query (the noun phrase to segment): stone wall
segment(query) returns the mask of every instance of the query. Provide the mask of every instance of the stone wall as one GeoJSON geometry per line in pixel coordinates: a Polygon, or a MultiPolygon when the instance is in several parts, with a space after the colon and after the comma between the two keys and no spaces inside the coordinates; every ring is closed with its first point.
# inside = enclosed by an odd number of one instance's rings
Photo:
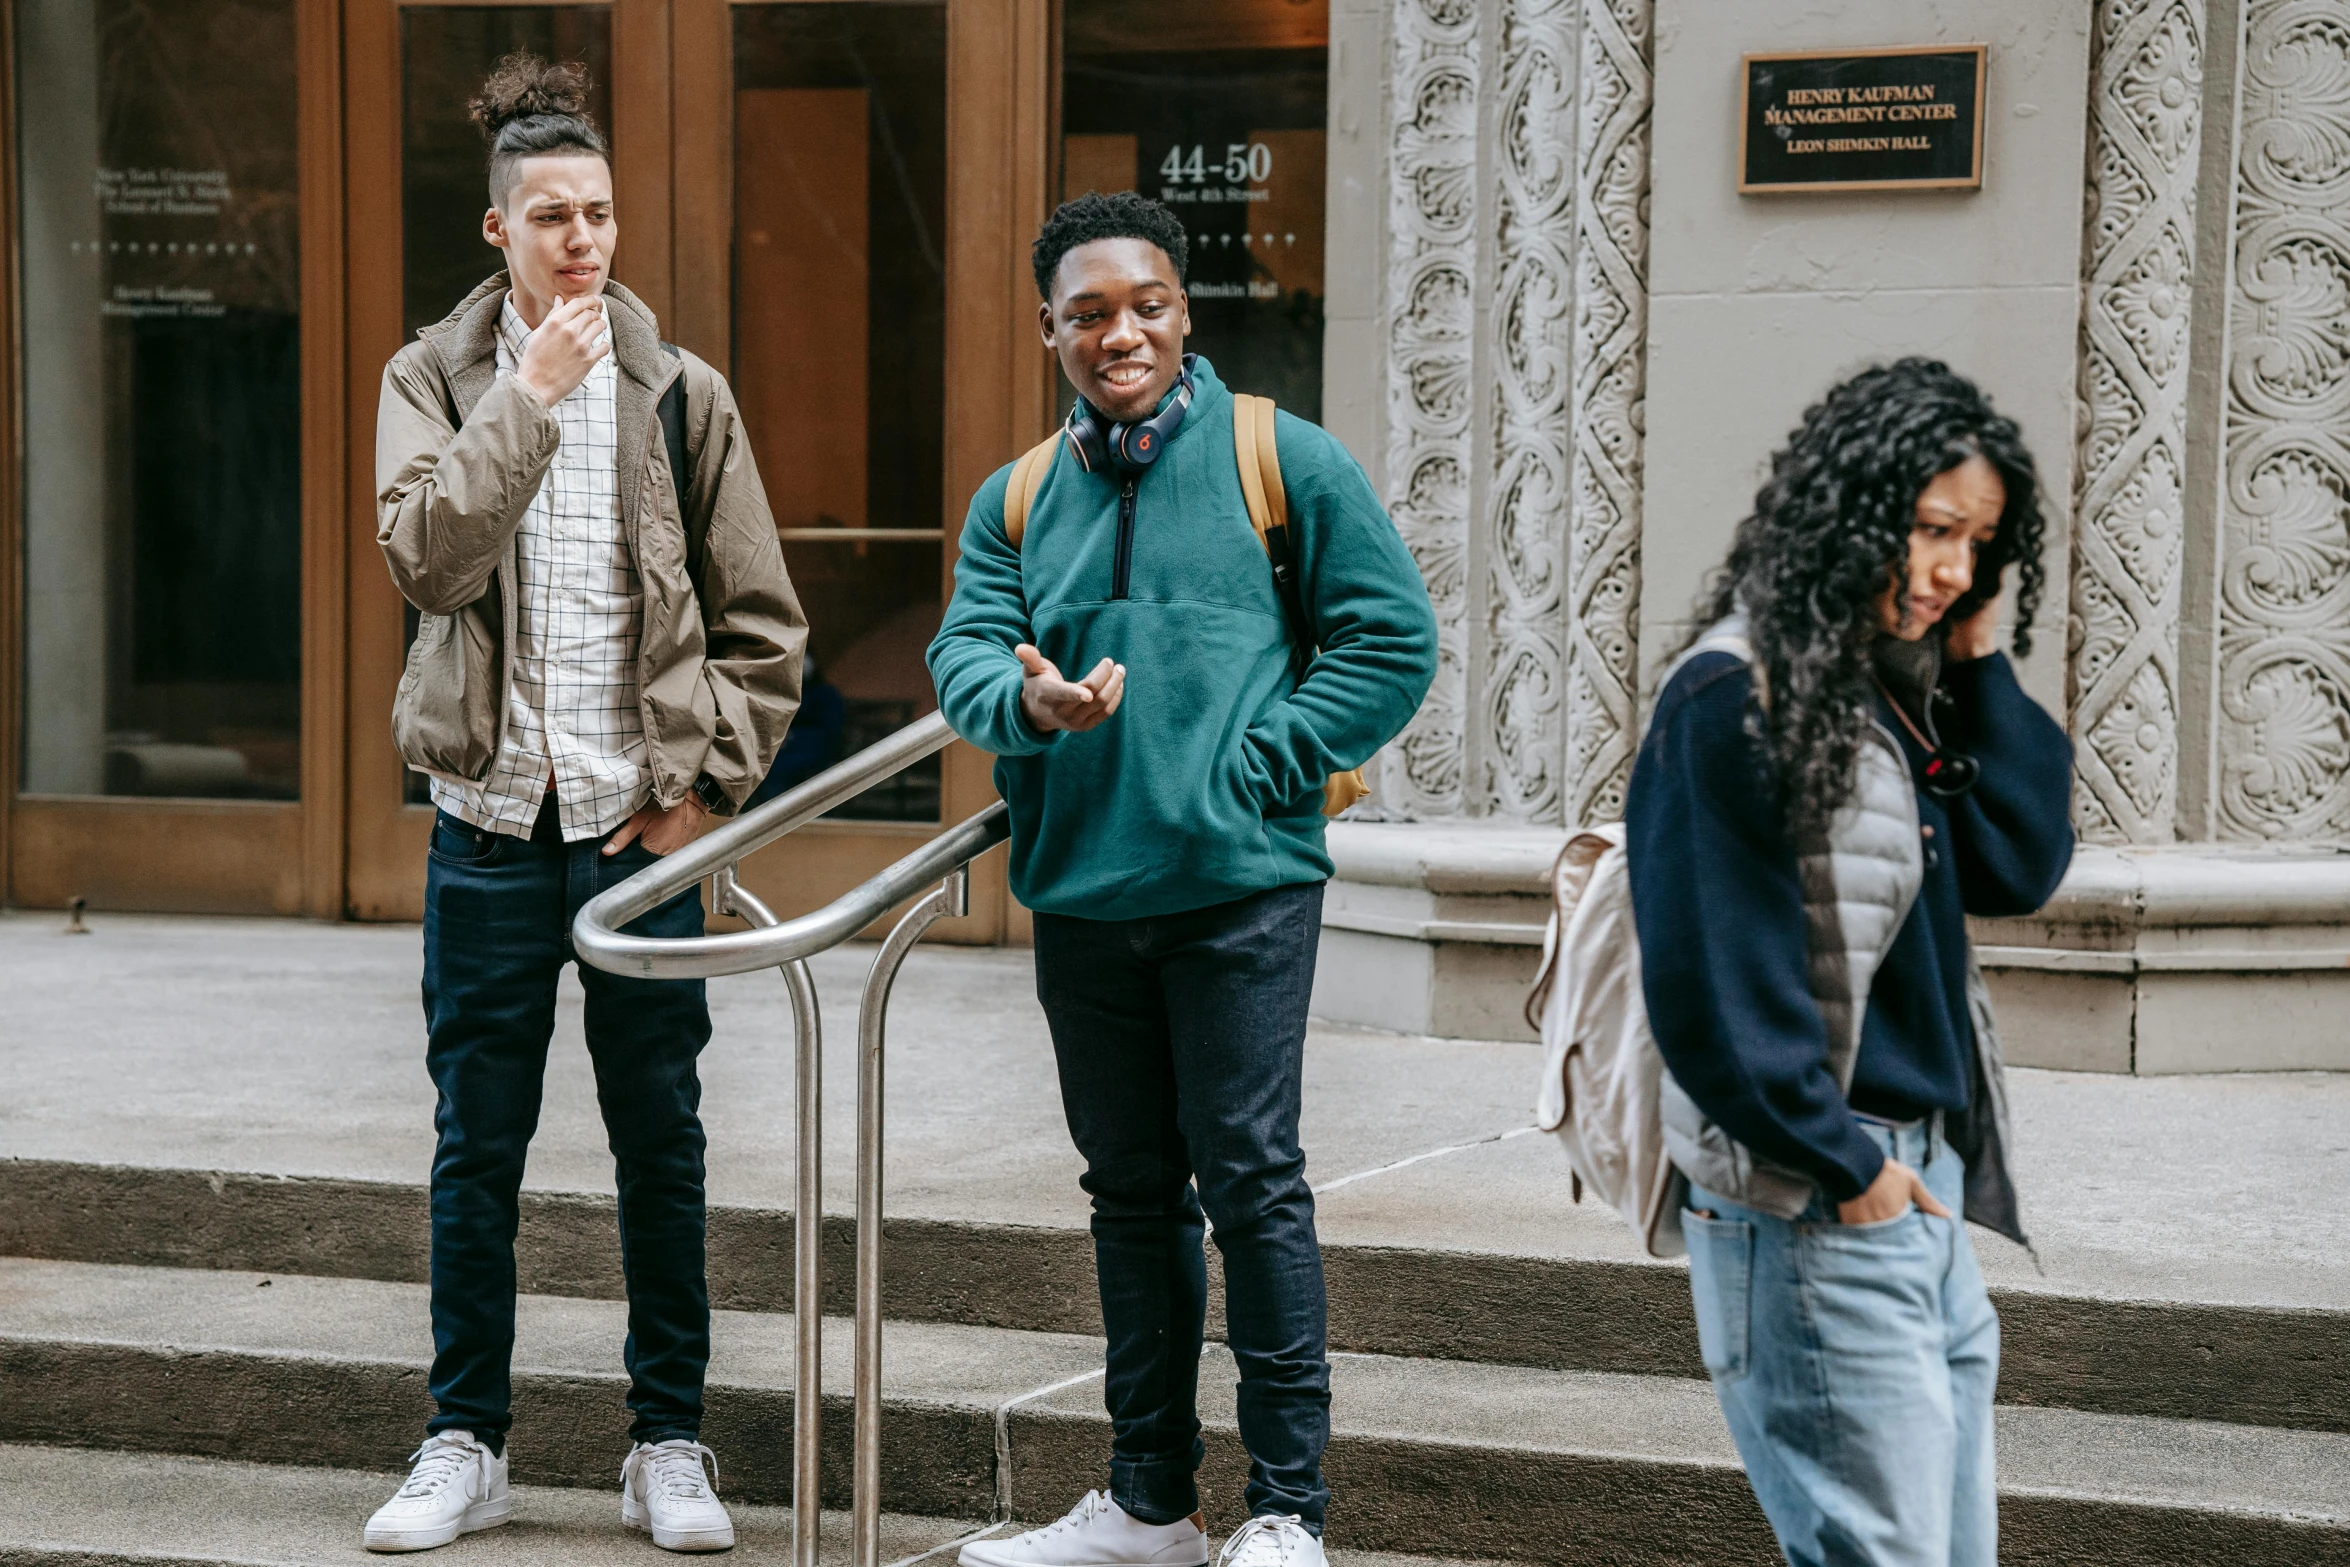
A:
{"type": "Polygon", "coordinates": [[[1377,189],[1378,230],[1356,254],[1379,304],[1362,317],[1347,314],[1335,280],[1329,379],[1376,386],[1376,399],[1332,398],[1333,426],[1382,480],[1391,508],[1429,583],[1442,630],[1441,669],[1422,714],[1374,768],[1379,813],[1394,820],[1467,819],[1549,824],[1617,813],[1629,764],[1637,688],[1642,408],[1645,359],[1651,8],[1644,0],[1398,0],[1334,11],[1334,193],[1377,189]],[[1369,101],[1380,135],[1349,135],[1369,101]]]}
{"type": "MultiPolygon", "coordinates": [[[[2063,1059],[2080,1017],[2097,1017],[2093,1064],[2132,1070],[2149,1038],[2168,1062],[2230,1060],[2225,1047],[2174,1043],[2206,1023],[2156,1014],[2189,987],[2241,1000],[2193,1018],[2258,1020],[2271,989],[2298,1044],[2267,1038],[2260,1065],[2330,1062],[2315,1017],[2350,994],[2350,879],[2333,850],[2350,839],[2350,10],[2336,0],[1924,0],[1892,10],[1866,0],[1333,0],[1330,421],[1378,480],[1426,576],[1442,622],[1442,669],[1424,711],[1374,766],[1375,806],[1342,834],[1371,891],[1332,900],[1347,967],[1400,960],[1399,941],[1472,941],[1465,892],[1405,933],[1394,866],[1425,863],[1435,885],[1477,825],[1508,832],[1515,900],[1540,859],[1537,831],[1618,815],[1642,698],[1777,445],[1809,400],[1851,369],[1906,352],[1935,353],[1977,378],[2024,427],[2048,485],[2050,594],[2025,681],[2079,741],[2080,874],[2042,922],[2008,922],[1992,943],[2030,1058],[2063,1059]],[[1984,188],[1978,192],[1742,197],[1735,192],[1737,58],[1746,51],[1939,42],[1989,44],[1984,188]],[[2224,919],[2162,889],[2216,878],[2236,889],[2224,919]]],[[[1505,989],[1534,959],[1521,900],[1496,913],[1484,957],[1453,966],[1505,989]]],[[[1416,1016],[1501,1016],[1501,990],[1474,1004],[1431,994],[1416,1016]]]]}

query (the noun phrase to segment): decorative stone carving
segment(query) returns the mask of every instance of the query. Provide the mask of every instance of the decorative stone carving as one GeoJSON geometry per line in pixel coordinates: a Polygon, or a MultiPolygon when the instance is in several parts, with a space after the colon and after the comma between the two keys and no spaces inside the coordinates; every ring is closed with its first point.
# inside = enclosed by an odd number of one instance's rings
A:
{"type": "Polygon", "coordinates": [[[1637,735],[1638,628],[1648,242],[1649,141],[1654,0],[1581,0],[1573,254],[1575,299],[1570,407],[1572,442],[1567,561],[1567,644],[1564,671],[1565,817],[1577,823],[1620,817],[1637,735]]]}
{"type": "Polygon", "coordinates": [[[2235,254],[2227,369],[2224,522],[2219,631],[2219,829],[2228,838],[2264,841],[2350,838],[2350,13],[2339,0],[2247,0],[2236,156],[2235,254]]]}
{"type": "Polygon", "coordinates": [[[1513,821],[1555,823],[1561,819],[1561,771],[1565,753],[1560,697],[1568,448],[1570,266],[1575,188],[1572,163],[1576,0],[1503,0],[1493,158],[1493,293],[1490,311],[1494,398],[1486,528],[1486,631],[1477,683],[1484,734],[1479,802],[1485,814],[1513,821]]]}
{"type": "Polygon", "coordinates": [[[2177,658],[2188,407],[2188,324],[2192,282],[2204,21],[2203,0],[2097,0],[2093,51],[2081,392],[2069,694],[2078,751],[2075,814],[2084,837],[2108,842],[2163,843],[2175,835],[2178,776],[2177,658]]]}
{"type": "Polygon", "coordinates": [[[1477,289],[1477,140],[1480,81],[1477,0],[1395,0],[1391,23],[1387,292],[1390,313],[1386,387],[1388,506],[1428,585],[1439,625],[1439,669],[1423,708],[1381,760],[1376,802],[1384,814],[1410,818],[1459,815],[1464,808],[1468,625],[1473,591],[1467,571],[1475,395],[1472,368],[1477,289]]]}

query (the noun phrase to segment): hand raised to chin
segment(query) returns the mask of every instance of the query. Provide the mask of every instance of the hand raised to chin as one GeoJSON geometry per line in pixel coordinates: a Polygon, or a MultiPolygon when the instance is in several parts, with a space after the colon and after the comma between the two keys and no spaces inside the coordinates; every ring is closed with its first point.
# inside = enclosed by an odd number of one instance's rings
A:
{"type": "Polygon", "coordinates": [[[580,295],[558,301],[530,336],[515,374],[550,410],[584,382],[594,365],[611,350],[602,297],[595,295],[580,295]]]}

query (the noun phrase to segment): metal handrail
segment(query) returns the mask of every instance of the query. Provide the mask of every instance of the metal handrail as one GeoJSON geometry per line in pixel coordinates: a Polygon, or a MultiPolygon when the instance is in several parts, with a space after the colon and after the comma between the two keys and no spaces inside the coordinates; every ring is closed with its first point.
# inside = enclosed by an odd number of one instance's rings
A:
{"type": "Polygon", "coordinates": [[[955,737],[935,712],[749,813],[728,822],[590,901],[575,920],[572,943],[583,961],[611,972],[649,978],[699,978],[779,967],[791,996],[795,1030],[794,1464],[794,1567],[816,1567],[820,1526],[821,1348],[821,1018],[808,958],[841,944],[926,887],[931,890],[893,926],[869,970],[860,1010],[856,1214],[856,1303],[852,1557],[857,1567],[879,1567],[883,1043],[888,999],[903,960],[936,920],[968,913],[968,864],[1008,836],[1008,810],[1000,801],[945,832],[820,910],[783,921],[737,881],[737,866],[745,857],[946,746],[955,737]],[[752,928],[744,932],[669,939],[629,935],[621,927],[706,879],[714,912],[739,916],[752,928]]]}

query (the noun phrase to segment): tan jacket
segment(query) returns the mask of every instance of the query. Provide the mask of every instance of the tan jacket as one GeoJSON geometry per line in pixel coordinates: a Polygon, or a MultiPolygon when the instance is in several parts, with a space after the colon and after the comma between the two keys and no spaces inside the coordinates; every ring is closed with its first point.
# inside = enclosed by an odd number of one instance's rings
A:
{"type": "MultiPolygon", "coordinates": [[[[706,772],[736,807],[762,780],[798,707],[806,621],[791,584],[742,422],[724,379],[696,356],[663,347],[653,314],[625,288],[611,283],[605,293],[616,362],[620,520],[643,586],[639,694],[655,804],[674,807],[706,772]],[[684,376],[691,521],[675,492],[656,408],[672,377],[684,376]]],[[[558,448],[558,421],[519,380],[495,375],[495,334],[508,280],[497,274],[387,364],[378,410],[378,538],[397,588],[423,615],[395,698],[393,728],[399,755],[416,770],[452,781],[484,781],[500,749],[512,676],[518,527],[558,448]]]]}

